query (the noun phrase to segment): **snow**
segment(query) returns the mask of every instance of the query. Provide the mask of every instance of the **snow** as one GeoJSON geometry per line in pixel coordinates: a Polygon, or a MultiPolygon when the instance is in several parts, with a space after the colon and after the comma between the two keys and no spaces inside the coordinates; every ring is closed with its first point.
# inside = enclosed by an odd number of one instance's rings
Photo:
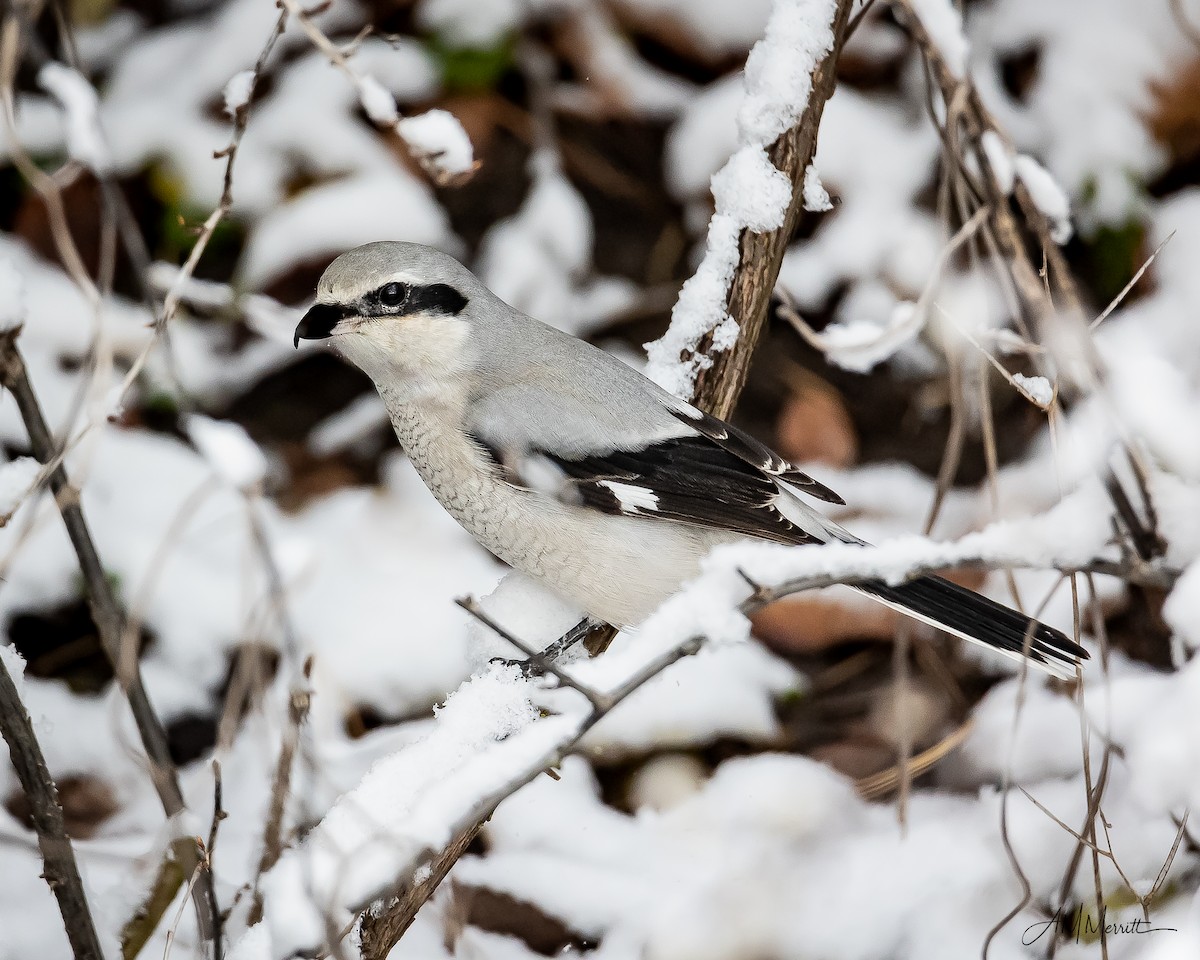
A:
{"type": "Polygon", "coordinates": [[[224,106],[226,113],[233,117],[249,103],[255,83],[255,74],[253,70],[243,70],[233,75],[226,84],[223,91],[224,106]]]}
{"type": "Polygon", "coordinates": [[[833,209],[833,205],[828,193],[821,181],[820,177],[814,165],[810,164],[806,169],[803,183],[804,199],[804,209],[811,212],[823,212],[833,209]]]}
{"type": "Polygon", "coordinates": [[[38,71],[38,84],[58,101],[65,114],[67,147],[71,156],[101,176],[112,166],[109,151],[100,127],[99,114],[99,100],[95,89],[81,74],[55,61],[49,61],[38,71]]]}
{"type": "Polygon", "coordinates": [[[475,169],[474,150],[470,140],[458,119],[448,111],[441,109],[433,109],[419,115],[402,119],[396,125],[397,131],[414,154],[428,162],[441,173],[449,177],[471,173],[475,169]]]}
{"type": "Polygon", "coordinates": [[[774,0],[746,0],[735,5],[721,0],[617,0],[617,7],[625,8],[634,19],[645,18],[651,22],[667,20],[680,29],[704,53],[716,60],[744,53],[761,37],[768,24],[774,0]]]}
{"type": "Polygon", "coordinates": [[[759,566],[771,563],[770,550],[764,550],[759,561],[753,558],[751,548],[731,547],[714,554],[714,560],[723,555],[726,563],[736,560],[739,549],[749,551],[739,561],[755,580],[760,570],[765,582],[771,577],[809,577],[834,570],[850,574],[878,576],[892,583],[903,579],[914,564],[949,566],[965,560],[977,559],[999,565],[1076,568],[1105,553],[1109,534],[1100,518],[1105,495],[1097,482],[1076,489],[1043,514],[1027,518],[999,521],[976,533],[967,534],[953,543],[940,543],[913,536],[901,538],[874,547],[835,543],[810,550],[795,550],[772,574],[759,566]]]}
{"type": "Polygon", "coordinates": [[[339,253],[363,243],[385,239],[400,239],[453,249],[456,245],[445,213],[437,203],[426,185],[399,169],[386,174],[353,176],[310,187],[289,202],[265,215],[250,239],[241,261],[244,283],[252,288],[261,288],[295,264],[324,257],[330,260],[339,253]]]}
{"type": "MultiPolygon", "coordinates": [[[[918,209],[914,200],[926,184],[928,171],[938,151],[937,138],[927,128],[913,125],[879,103],[845,86],[838,88],[826,107],[814,163],[826,183],[835,185],[839,200],[836,215],[825,219],[810,243],[793,245],[786,254],[778,281],[803,312],[822,309],[839,285],[855,286],[878,279],[905,299],[915,299],[924,288],[945,240],[932,219],[918,209]]],[[[862,318],[839,312],[839,319],[851,321],[862,318]]]]}
{"type": "Polygon", "coordinates": [[[1123,0],[999,0],[967,11],[975,79],[988,108],[1021,151],[1039,155],[1075,203],[1083,226],[1125,224],[1142,206],[1138,183],[1150,182],[1163,171],[1168,155],[1144,121],[1155,109],[1154,89],[1171,78],[1174,65],[1194,56],[1194,48],[1171,14],[1171,4],[1130,4],[1123,0]],[[1038,72],[1025,96],[1018,102],[1002,87],[1000,62],[1034,48],[1040,49],[1038,72]],[[1086,32],[1077,29],[1081,21],[1089,24],[1086,32]],[[1077,82],[1086,75],[1092,83],[1077,82]]]}
{"type": "Polygon", "coordinates": [[[1033,158],[1027,155],[1021,154],[1014,159],[1014,167],[1016,174],[1029,192],[1034,203],[1051,223],[1051,238],[1060,245],[1065,243],[1070,239],[1072,232],[1069,202],[1065,193],[1049,172],[1033,158]]]}
{"type": "Polygon", "coordinates": [[[924,324],[924,313],[917,304],[906,302],[892,304],[890,317],[882,324],[864,319],[836,322],[827,325],[821,333],[812,336],[812,341],[825,355],[829,362],[853,372],[866,373],[892,356],[919,334],[924,324]]]}
{"type": "Polygon", "coordinates": [[[745,80],[739,72],[720,79],[704,88],[688,102],[676,123],[669,130],[665,147],[665,162],[667,182],[673,195],[680,200],[692,200],[703,194],[706,203],[711,177],[735,151],[738,144],[737,113],[745,93],[745,80]]]}
{"type": "Polygon", "coordinates": [[[529,685],[513,667],[496,667],[450,697],[439,711],[432,732],[406,750],[375,765],[357,788],[342,796],[298,848],[288,851],[264,880],[264,922],[270,932],[272,956],[281,957],[322,942],[324,931],[318,912],[302,913],[296,907],[306,902],[339,918],[339,927],[347,911],[369,900],[406,868],[412,868],[425,850],[443,847],[458,821],[469,815],[478,797],[500,786],[518,769],[542,757],[571,726],[568,718],[555,718],[534,725],[537,713],[529,699],[529,685]]]}
{"type": "Polygon", "coordinates": [[[374,78],[370,76],[365,76],[358,79],[359,95],[362,106],[367,115],[372,122],[382,125],[392,125],[398,120],[398,113],[394,97],[374,78]]]}
{"type": "Polygon", "coordinates": [[[615,112],[633,114],[650,120],[675,118],[696,94],[698,88],[674,74],[651,64],[641,57],[608,11],[600,5],[577,4],[570,17],[570,42],[579,47],[580,81],[561,85],[553,97],[555,107],[573,112],[606,114],[615,112]]]}
{"type": "Polygon", "coordinates": [[[1163,616],[1165,621],[1177,635],[1193,649],[1200,648],[1200,561],[1194,561],[1184,572],[1171,592],[1163,606],[1163,616]]]}
{"type": "Polygon", "coordinates": [[[317,457],[328,457],[353,446],[390,422],[386,408],[377,394],[373,392],[360,395],[344,409],[329,416],[314,428],[307,441],[308,449],[317,457]]]}
{"type": "Polygon", "coordinates": [[[18,696],[23,696],[24,680],[26,662],[13,646],[3,643],[0,647],[0,665],[8,674],[17,690],[18,696]]]}
{"type": "Polygon", "coordinates": [[[251,492],[260,487],[266,475],[268,467],[264,454],[240,425],[226,421],[220,421],[194,413],[186,419],[185,427],[188,437],[223,481],[240,490],[251,492]]]}
{"type": "Polygon", "coordinates": [[[963,31],[962,15],[952,0],[909,0],[909,7],[915,13],[935,47],[939,50],[947,67],[956,78],[963,78],[966,74],[969,46],[963,31]]]}
{"type": "Polygon", "coordinates": [[[1012,150],[994,130],[985,130],[980,137],[980,145],[988,164],[992,176],[1002,193],[1007,196],[1011,193],[1015,182],[1016,172],[1014,166],[1014,156],[1012,150]]]}
{"type": "Polygon", "coordinates": [[[739,226],[760,233],[776,229],[782,225],[792,194],[791,182],[771,163],[764,148],[757,146],[745,146],[737,151],[726,164],[712,179],[711,187],[716,207],[737,222],[739,226]]]}
{"type": "Polygon", "coordinates": [[[20,327],[25,322],[26,312],[24,283],[22,277],[15,264],[10,259],[0,259],[0,333],[8,333],[20,327]]]}
{"type": "Polygon", "coordinates": [[[627,281],[593,275],[591,260],[594,232],[591,212],[580,193],[562,172],[559,158],[550,152],[536,151],[530,159],[531,187],[517,213],[492,225],[482,239],[475,267],[484,284],[504,301],[541,321],[578,336],[583,336],[635,302],[635,291],[627,281]]]}
{"type": "Polygon", "coordinates": [[[0,526],[7,522],[33,488],[42,469],[41,463],[31,457],[19,457],[0,466],[0,526]]]}
{"type": "Polygon", "coordinates": [[[727,295],[739,260],[738,243],[743,228],[761,232],[779,227],[791,198],[791,184],[771,163],[765,151],[785,131],[795,123],[809,102],[812,70],[833,45],[831,26],[835,5],[828,0],[779,0],[773,8],[763,39],[752,48],[744,70],[745,94],[738,111],[739,148],[712,180],[715,211],[710,222],[704,257],[696,271],[684,284],[672,313],[671,325],[662,338],[647,345],[649,360],[646,374],[673,394],[687,400],[699,371],[711,364],[711,359],[696,352],[702,338],[713,333],[713,350],[727,350],[736,342],[737,324],[728,314],[727,295]]]}
{"type": "Polygon", "coordinates": [[[1054,389],[1048,379],[1043,376],[1028,376],[1018,373],[1012,375],[1013,381],[1021,392],[1031,401],[1044,409],[1048,408],[1053,401],[1054,395],[1054,389]]]}

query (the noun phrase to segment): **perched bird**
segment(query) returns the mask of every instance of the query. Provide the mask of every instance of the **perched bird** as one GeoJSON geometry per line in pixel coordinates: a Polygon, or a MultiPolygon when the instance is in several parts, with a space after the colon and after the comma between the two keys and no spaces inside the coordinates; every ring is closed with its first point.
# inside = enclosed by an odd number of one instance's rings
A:
{"type": "MultiPolygon", "coordinates": [[[[606,352],[538,321],[505,304],[454,258],[422,245],[377,241],[338,256],[319,280],[315,303],[296,327],[295,341],[329,339],[337,351],[371,377],[387,408],[396,433],[412,464],[443,507],[488,550],[598,619],[620,626],[636,625],[696,573],[703,555],[717,545],[752,537],[789,545],[861,541],[806,503],[802,496],[842,504],[837,495],[742,431],[683,402],[606,352]]],[[[1087,651],[1050,627],[939,577],[923,577],[895,586],[875,581],[856,585],[868,594],[923,621],[1066,678],[1087,651]]]]}

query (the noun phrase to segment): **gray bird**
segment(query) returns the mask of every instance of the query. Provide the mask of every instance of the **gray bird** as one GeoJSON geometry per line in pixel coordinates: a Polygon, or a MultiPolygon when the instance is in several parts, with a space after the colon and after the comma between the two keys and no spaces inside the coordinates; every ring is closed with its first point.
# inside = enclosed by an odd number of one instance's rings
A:
{"type": "MultiPolygon", "coordinates": [[[[598,619],[619,626],[637,625],[698,571],[700,560],[715,546],[751,537],[790,545],[861,541],[807,504],[801,495],[837,504],[842,498],[744,432],[681,401],[608,353],[525,315],[499,299],[454,258],[420,244],[377,241],[338,256],[319,280],[315,303],[296,327],[295,341],[329,339],[338,353],[370,376],[384,401],[399,440],[420,476],[445,509],[489,551],[598,619]]],[[[941,578],[923,577],[895,586],[873,581],[856,587],[921,621],[1069,679],[1086,652],[1059,631],[941,578]]]]}

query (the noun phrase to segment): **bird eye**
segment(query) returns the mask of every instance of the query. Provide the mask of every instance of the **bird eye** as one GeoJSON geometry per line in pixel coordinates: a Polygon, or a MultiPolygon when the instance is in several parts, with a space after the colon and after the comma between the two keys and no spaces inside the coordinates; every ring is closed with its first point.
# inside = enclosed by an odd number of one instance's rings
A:
{"type": "Polygon", "coordinates": [[[383,305],[393,307],[401,305],[407,299],[408,293],[408,288],[406,284],[395,282],[391,282],[382,287],[379,292],[379,300],[383,305]]]}

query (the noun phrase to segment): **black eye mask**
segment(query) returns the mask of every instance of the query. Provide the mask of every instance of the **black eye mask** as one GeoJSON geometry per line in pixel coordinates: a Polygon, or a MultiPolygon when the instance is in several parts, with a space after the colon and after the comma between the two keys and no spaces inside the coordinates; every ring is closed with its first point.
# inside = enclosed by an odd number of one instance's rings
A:
{"type": "Polygon", "coordinates": [[[297,326],[294,338],[294,346],[302,339],[313,340],[328,338],[339,321],[347,317],[358,315],[376,317],[403,316],[425,314],[450,317],[458,315],[468,304],[469,300],[449,284],[414,286],[397,282],[391,282],[363,297],[361,305],[351,306],[318,303],[313,305],[297,326]]]}

